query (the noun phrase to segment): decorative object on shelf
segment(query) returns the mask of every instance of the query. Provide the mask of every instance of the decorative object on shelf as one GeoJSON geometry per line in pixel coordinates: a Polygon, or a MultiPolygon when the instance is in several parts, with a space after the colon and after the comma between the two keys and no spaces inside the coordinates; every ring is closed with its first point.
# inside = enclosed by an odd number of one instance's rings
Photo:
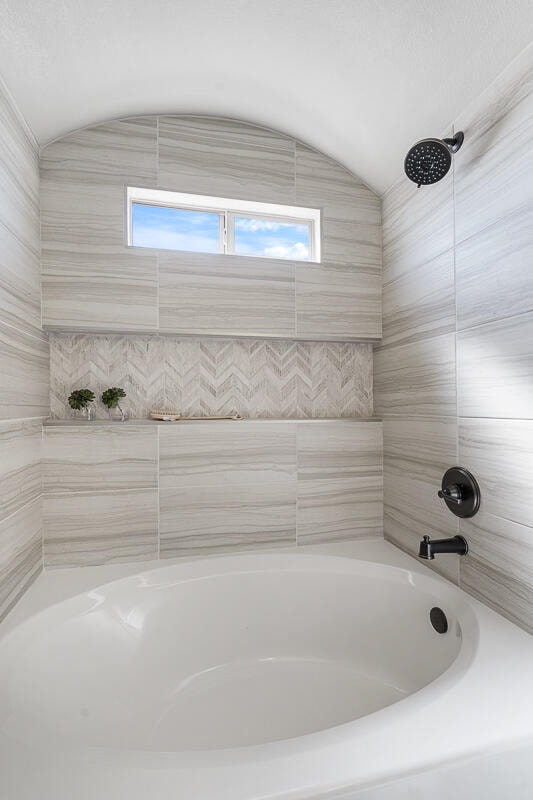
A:
{"type": "Polygon", "coordinates": [[[127,411],[122,408],[119,401],[127,396],[125,391],[119,387],[111,387],[102,392],[101,399],[102,403],[107,407],[112,420],[124,422],[127,418],[127,411]]]}
{"type": "Polygon", "coordinates": [[[243,420],[242,416],[238,414],[222,416],[224,415],[198,416],[183,416],[178,412],[170,410],[152,410],[150,413],[150,418],[155,420],[168,421],[192,421],[215,420],[243,420]]]}
{"type": "Polygon", "coordinates": [[[92,418],[92,412],[93,408],[91,404],[94,401],[95,397],[94,393],[89,389],[79,389],[72,392],[68,398],[69,406],[76,411],[80,412],[83,417],[90,421],[92,418]]]}

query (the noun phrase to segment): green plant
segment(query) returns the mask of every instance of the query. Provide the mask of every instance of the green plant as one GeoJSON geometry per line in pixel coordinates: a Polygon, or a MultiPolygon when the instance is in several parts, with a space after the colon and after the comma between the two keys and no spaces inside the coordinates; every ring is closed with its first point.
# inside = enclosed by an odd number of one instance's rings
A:
{"type": "Polygon", "coordinates": [[[119,403],[120,399],[126,397],[126,393],[122,388],[116,387],[111,387],[104,391],[101,396],[102,403],[109,409],[117,407],[122,410],[119,403]]]}
{"type": "Polygon", "coordinates": [[[94,393],[88,389],[79,389],[72,392],[68,398],[68,402],[71,408],[77,410],[81,410],[87,407],[88,403],[94,401],[95,397],[94,393]]]}

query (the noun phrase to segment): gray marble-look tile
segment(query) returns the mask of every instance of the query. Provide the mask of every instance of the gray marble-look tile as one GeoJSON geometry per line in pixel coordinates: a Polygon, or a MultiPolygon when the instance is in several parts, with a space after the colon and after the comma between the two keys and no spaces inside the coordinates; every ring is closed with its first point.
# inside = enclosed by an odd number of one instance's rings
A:
{"type": "Polygon", "coordinates": [[[358,178],[337,162],[323,154],[297,141],[296,146],[295,179],[297,205],[321,208],[327,219],[364,223],[373,226],[379,226],[381,222],[381,199],[358,178]]]}
{"type": "Polygon", "coordinates": [[[128,491],[111,491],[44,495],[44,566],[59,566],[66,567],[142,561],[158,557],[158,489],[140,489],[128,491]]]}
{"type": "Polygon", "coordinates": [[[159,187],[163,189],[263,202],[294,204],[294,140],[262,128],[232,120],[212,117],[161,116],[159,120],[159,187]]]}
{"type": "Polygon", "coordinates": [[[533,634],[533,527],[522,525],[486,512],[482,508],[475,518],[460,520],[460,533],[467,539],[469,551],[466,557],[460,560],[460,581],[461,587],[517,624],[533,634]]]}
{"type": "Polygon", "coordinates": [[[531,186],[533,179],[533,160],[531,156],[531,132],[533,121],[533,67],[530,63],[525,66],[519,59],[514,67],[507,71],[456,120],[454,128],[464,130],[465,142],[461,150],[454,159],[456,222],[456,241],[460,242],[531,201],[531,186]]]}
{"type": "Polygon", "coordinates": [[[11,101],[0,86],[0,140],[2,144],[2,156],[0,160],[0,220],[18,239],[29,247],[38,255],[39,235],[39,197],[38,193],[39,183],[38,150],[36,143],[31,140],[11,101]]]}
{"type": "Polygon", "coordinates": [[[49,348],[47,339],[43,334],[39,337],[28,334],[19,329],[0,323],[0,370],[2,390],[0,394],[0,419],[48,416],[49,412],[49,348]]]}
{"type": "Polygon", "coordinates": [[[159,256],[160,296],[160,330],[169,332],[195,334],[213,334],[235,336],[294,336],[294,264],[289,261],[228,255],[218,255],[160,251],[159,256]]]}
{"type": "Polygon", "coordinates": [[[157,429],[131,426],[121,427],[120,423],[106,427],[92,427],[87,423],[86,427],[72,429],[64,428],[44,428],[44,489],[47,494],[128,489],[157,488],[158,452],[157,429]]]}
{"type": "Polygon", "coordinates": [[[531,481],[533,473],[533,420],[479,419],[459,418],[459,462],[474,474],[480,486],[482,510],[488,514],[501,517],[526,526],[533,527],[533,494],[531,490],[531,481]]]}
{"type": "Polygon", "coordinates": [[[383,288],[383,346],[388,346],[408,343],[455,331],[454,258],[453,250],[449,250],[403,274],[396,280],[386,283],[383,288]]]}
{"type": "Polygon", "coordinates": [[[295,174],[296,203],[300,205],[322,208],[322,262],[349,265],[363,269],[374,268],[379,272],[381,268],[381,215],[380,200],[363,182],[330,158],[297,142],[295,174]]]}
{"type": "Polygon", "coordinates": [[[50,328],[124,330],[158,330],[158,276],[156,255],[147,251],[130,249],[126,253],[119,247],[103,253],[94,247],[91,253],[82,250],[64,251],[44,248],[42,256],[42,285],[43,325],[50,328]]]}
{"type": "Polygon", "coordinates": [[[379,268],[330,264],[307,263],[296,265],[296,332],[298,336],[338,338],[358,338],[379,339],[381,335],[381,276],[379,268]]]}
{"type": "MultiPolygon", "coordinates": [[[[73,388],[91,387],[98,395],[108,386],[121,386],[127,393],[126,404],[133,418],[146,417],[152,408],[175,408],[184,414],[195,415],[239,413],[248,418],[371,416],[372,412],[372,349],[370,344],[329,342],[325,343],[243,339],[181,339],[171,336],[51,334],[51,413],[54,418],[63,419],[74,416],[66,403],[73,388]]],[[[106,409],[97,402],[97,416],[107,418],[106,409]]]]}
{"type": "Polygon", "coordinates": [[[30,247],[17,237],[6,227],[2,224],[0,215],[0,314],[2,321],[10,325],[23,328],[28,331],[38,331],[41,326],[40,264],[38,254],[39,241],[38,236],[38,230],[35,230],[34,247],[30,247]]]}
{"type": "Polygon", "coordinates": [[[368,417],[373,415],[373,353],[371,344],[359,343],[355,344],[332,342],[297,342],[296,347],[296,361],[294,377],[296,381],[296,403],[291,398],[292,410],[285,415],[298,418],[343,417],[368,417]]]}
{"type": "Polygon", "coordinates": [[[457,336],[457,346],[458,412],[460,416],[515,418],[530,418],[533,414],[533,312],[516,316],[459,332],[457,336]]]}
{"type": "Polygon", "coordinates": [[[157,174],[157,120],[154,116],[116,121],[78,131],[45,147],[41,155],[41,222],[42,240],[49,250],[91,255],[96,248],[97,254],[104,255],[103,248],[123,247],[126,241],[125,230],[125,185],[155,186],[157,174]]]}
{"type": "Polygon", "coordinates": [[[14,513],[21,507],[35,500],[41,495],[42,489],[41,456],[42,425],[40,420],[30,421],[19,420],[12,422],[0,422],[0,484],[1,488],[0,497],[0,520],[4,519],[14,513]]]}
{"type": "Polygon", "coordinates": [[[119,185],[125,184],[143,186],[155,184],[157,176],[157,116],[143,116],[115,120],[76,131],[44,147],[41,154],[41,167],[42,177],[45,182],[52,179],[74,184],[92,183],[96,184],[119,185]]]}
{"type": "Polygon", "coordinates": [[[95,252],[102,255],[116,252],[118,248],[125,248],[127,240],[126,231],[126,201],[124,185],[92,182],[87,178],[83,183],[44,176],[41,183],[40,195],[41,201],[41,240],[44,248],[51,253],[63,252],[68,253],[91,254],[95,252]]]}
{"type": "Polygon", "coordinates": [[[445,334],[436,337],[390,348],[376,348],[374,356],[374,376],[375,409],[377,414],[423,414],[435,416],[450,416],[456,414],[455,357],[455,334],[445,334]]]}
{"type": "Polygon", "coordinates": [[[4,520],[0,521],[0,620],[6,615],[42,570],[42,508],[41,499],[37,498],[4,520]]]}
{"type": "MultiPolygon", "coordinates": [[[[437,495],[444,472],[457,462],[457,426],[455,418],[399,418],[384,420],[384,537],[412,555],[417,555],[420,540],[425,534],[435,538],[444,538],[458,534],[458,519],[452,515],[437,495]]],[[[458,556],[442,556],[426,564],[456,583],[458,579],[458,556]]]]}
{"type": "Polygon", "coordinates": [[[215,422],[210,424],[200,423],[160,430],[160,549],[163,556],[232,549],[243,545],[286,544],[295,542],[296,512],[296,446],[295,427],[281,424],[267,430],[258,423],[239,427],[239,423],[215,422]]]}
{"type": "Polygon", "coordinates": [[[456,281],[457,327],[462,329],[529,311],[533,308],[533,202],[503,217],[456,246],[456,281]]]}
{"type": "Polygon", "coordinates": [[[439,255],[452,249],[454,245],[453,179],[450,173],[439,183],[431,186],[419,188],[405,177],[390,190],[383,198],[383,280],[385,284],[407,274],[423,264],[430,262],[439,255]]]}
{"type": "Polygon", "coordinates": [[[325,423],[316,423],[312,425],[299,424],[297,433],[298,465],[298,487],[297,538],[299,544],[376,536],[382,535],[382,431],[380,423],[367,424],[346,421],[332,426],[325,423]]]}

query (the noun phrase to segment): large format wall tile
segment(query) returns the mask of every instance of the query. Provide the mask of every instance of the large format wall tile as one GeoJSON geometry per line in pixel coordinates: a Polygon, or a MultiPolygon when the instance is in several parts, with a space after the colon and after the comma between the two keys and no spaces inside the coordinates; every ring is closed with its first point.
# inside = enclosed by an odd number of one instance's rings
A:
{"type": "Polygon", "coordinates": [[[118,248],[108,248],[107,252],[97,252],[94,247],[88,253],[86,247],[73,251],[43,249],[42,260],[43,325],[55,328],[99,330],[158,330],[158,273],[157,256],[151,251],[129,249],[127,253],[118,248]]]}
{"type": "Polygon", "coordinates": [[[128,491],[112,491],[54,494],[47,494],[44,498],[44,566],[82,566],[147,560],[158,556],[158,489],[140,489],[128,491]]]}
{"type": "Polygon", "coordinates": [[[343,539],[364,538],[382,535],[382,435],[381,424],[376,422],[355,422],[347,421],[342,423],[299,423],[297,427],[298,479],[297,539],[299,544],[305,544],[343,539]]]}
{"type": "Polygon", "coordinates": [[[23,330],[0,323],[0,374],[2,378],[2,391],[0,395],[0,419],[48,416],[49,410],[49,347],[46,337],[29,335],[23,330]]]}
{"type": "Polygon", "coordinates": [[[266,335],[280,337],[295,337],[294,292],[294,264],[289,261],[226,255],[161,252],[159,256],[160,291],[160,329],[167,332],[201,334],[245,335],[249,336],[266,335]]]}
{"type": "Polygon", "coordinates": [[[41,498],[39,497],[21,508],[13,514],[0,522],[0,620],[5,616],[41,571],[42,567],[42,515],[41,498]]]}
{"type": "Polygon", "coordinates": [[[483,512],[533,527],[533,493],[530,488],[533,472],[533,420],[473,419],[461,418],[459,429],[459,458],[461,464],[471,470],[478,480],[481,492],[483,512]]]}
{"type": "MultiPolygon", "coordinates": [[[[386,419],[383,424],[384,432],[384,532],[386,538],[412,555],[417,555],[420,539],[426,534],[434,538],[443,538],[456,535],[459,523],[437,496],[443,473],[457,462],[457,426],[455,418],[400,417],[386,419]]],[[[427,565],[457,583],[459,566],[457,557],[451,556],[436,559],[427,565]]]]}
{"type": "Polygon", "coordinates": [[[486,512],[483,507],[475,518],[460,520],[460,533],[467,539],[469,547],[468,555],[461,562],[460,579],[461,587],[526,629],[533,633],[533,526],[522,525],[486,512]]]}
{"type": "Polygon", "coordinates": [[[0,213],[0,319],[7,324],[19,327],[29,332],[41,330],[41,319],[40,264],[39,260],[38,249],[32,248],[16,236],[4,225],[0,213]]]}
{"type": "Polygon", "coordinates": [[[279,134],[234,120],[210,118],[207,125],[204,117],[159,117],[159,187],[163,189],[263,202],[284,203],[290,205],[294,204],[294,141],[279,134]]]}
{"type": "Polygon", "coordinates": [[[381,269],[381,211],[379,198],[355,176],[334,161],[304,145],[296,142],[295,171],[294,175],[296,204],[310,207],[322,208],[322,262],[349,265],[355,268],[375,268],[379,273],[381,269]]]}
{"type": "MultiPolygon", "coordinates": [[[[246,417],[339,417],[370,416],[372,412],[372,350],[370,344],[328,343],[251,340],[184,339],[168,336],[101,336],[52,334],[51,339],[51,396],[52,416],[61,419],[73,415],[66,402],[73,388],[91,387],[98,395],[108,386],[122,386],[128,394],[125,404],[134,418],[144,418],[153,408],[175,408],[187,415],[226,414],[239,413],[246,417]]],[[[104,418],[108,416],[104,406],[97,404],[97,414],[104,418]]]]}
{"type": "Polygon", "coordinates": [[[357,268],[350,266],[306,263],[296,265],[296,335],[300,337],[337,338],[372,338],[379,339],[381,335],[381,271],[379,267],[357,268]]]}
{"type": "Polygon", "coordinates": [[[46,337],[41,333],[38,147],[0,84],[0,620],[7,613],[42,569],[42,530],[41,419],[35,419],[49,415],[49,350],[46,337]]]}
{"type": "Polygon", "coordinates": [[[531,201],[531,187],[533,180],[533,161],[531,157],[531,128],[533,121],[533,66],[529,56],[526,64],[521,58],[496,81],[456,121],[456,130],[462,129],[465,134],[465,144],[454,160],[456,219],[456,241],[460,242],[511,213],[518,211],[521,206],[531,201]]]}
{"type": "Polygon", "coordinates": [[[418,267],[433,260],[439,255],[452,249],[454,244],[453,189],[453,176],[449,175],[438,184],[418,189],[413,183],[405,179],[391,189],[383,198],[383,280],[385,284],[411,272],[418,267]]]}
{"type": "Polygon", "coordinates": [[[455,250],[457,289],[457,327],[462,329],[529,311],[533,308],[533,282],[532,275],[533,253],[533,202],[529,202],[524,207],[506,216],[460,243],[455,250]]]}
{"type": "Polygon", "coordinates": [[[395,280],[385,284],[383,288],[383,346],[404,344],[455,331],[454,264],[454,250],[448,250],[402,275],[395,280]]]}
{"type": "Polygon", "coordinates": [[[427,414],[435,416],[456,415],[455,364],[455,334],[446,334],[440,336],[395,347],[379,348],[375,351],[374,374],[375,409],[378,414],[427,414]]]}
{"type": "Polygon", "coordinates": [[[114,425],[99,426],[89,429],[86,423],[78,428],[44,428],[44,489],[47,494],[77,492],[148,488],[157,488],[157,447],[157,428],[114,425]]]}
{"type": "Polygon", "coordinates": [[[139,187],[156,180],[157,172],[156,148],[157,144],[157,117],[144,116],[113,121],[77,131],[51,143],[44,148],[41,159],[42,181],[61,181],[71,185],[75,193],[79,184],[90,183],[105,185],[122,185],[129,181],[135,181],[139,187]]]}
{"type": "Polygon", "coordinates": [[[1,144],[0,165],[0,219],[5,227],[17,238],[38,255],[39,251],[39,185],[38,152],[35,142],[31,140],[15,109],[0,87],[0,140],[1,144]]]}
{"type": "Polygon", "coordinates": [[[482,417],[531,418],[533,411],[533,312],[498,321],[458,333],[457,339],[458,391],[458,412],[460,416],[482,417]]]}
{"type": "Polygon", "coordinates": [[[272,424],[219,422],[211,424],[195,423],[160,430],[160,552],[163,557],[210,552],[269,544],[290,544],[296,541],[296,427],[289,423],[272,424]]]}
{"type": "Polygon", "coordinates": [[[0,520],[9,516],[23,506],[40,498],[42,491],[42,482],[41,463],[42,449],[41,445],[42,435],[41,420],[18,420],[13,422],[0,422],[0,484],[1,488],[0,497],[0,520]]]}

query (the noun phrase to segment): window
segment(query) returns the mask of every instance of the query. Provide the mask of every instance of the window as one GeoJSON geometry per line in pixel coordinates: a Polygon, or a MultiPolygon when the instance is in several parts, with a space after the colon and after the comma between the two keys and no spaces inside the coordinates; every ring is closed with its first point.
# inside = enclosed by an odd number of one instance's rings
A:
{"type": "Polygon", "coordinates": [[[145,247],[208,253],[224,253],[306,261],[320,261],[320,210],[316,209],[203,196],[157,190],[128,187],[127,194],[128,224],[128,246],[145,247]]]}

